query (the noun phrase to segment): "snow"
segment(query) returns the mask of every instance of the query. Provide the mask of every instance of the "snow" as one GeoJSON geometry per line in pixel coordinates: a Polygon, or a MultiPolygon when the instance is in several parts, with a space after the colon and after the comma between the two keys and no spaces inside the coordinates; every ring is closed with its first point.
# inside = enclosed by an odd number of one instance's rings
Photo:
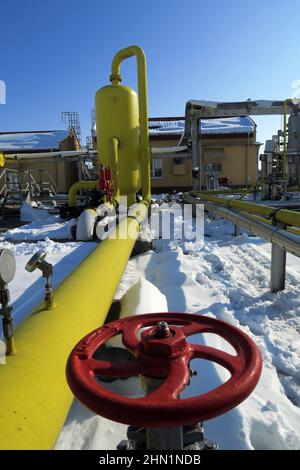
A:
{"type": "MultiPolygon", "coordinates": [[[[46,260],[53,264],[53,285],[55,289],[64,279],[64,278],[74,270],[80,263],[95,247],[96,243],[58,243],[49,239],[35,243],[25,243],[13,244],[6,241],[0,242],[0,249],[10,249],[14,254],[16,258],[16,274],[9,286],[13,308],[13,312],[14,326],[19,325],[44,298],[44,281],[39,270],[30,273],[25,270],[25,266],[33,254],[40,249],[45,250],[48,254],[46,260]]],[[[0,325],[0,331],[2,336],[2,328],[0,325]]]]}
{"type": "Polygon", "coordinates": [[[38,220],[45,219],[50,216],[48,210],[44,209],[38,209],[31,206],[31,204],[24,202],[21,207],[20,211],[21,215],[20,220],[23,222],[31,222],[35,220],[38,220]]]}
{"type": "MultiPolygon", "coordinates": [[[[270,244],[243,231],[239,237],[233,237],[234,230],[231,224],[223,220],[205,218],[205,243],[158,239],[154,241],[154,250],[130,259],[115,297],[121,301],[121,316],[154,311],[179,311],[211,316],[233,324],[245,331],[257,343],[263,358],[263,371],[258,385],[252,394],[241,405],[222,416],[204,423],[205,436],[218,442],[221,449],[300,449],[300,298],[299,294],[300,268],[299,259],[292,255],[287,256],[286,290],[273,294],[269,293],[270,261],[270,244]]],[[[27,273],[24,267],[30,256],[41,247],[47,250],[49,261],[54,263],[54,287],[58,285],[94,247],[95,243],[58,243],[48,238],[36,243],[25,243],[13,244],[8,241],[0,242],[0,248],[11,248],[17,257],[17,275],[10,285],[14,309],[15,324],[20,323],[43,298],[43,280],[39,272],[27,273]]],[[[119,441],[126,438],[126,427],[94,415],[75,400],[56,444],[56,449],[114,449],[119,441]]],[[[228,372],[221,367],[205,361],[196,360],[190,365],[200,373],[191,379],[191,385],[184,391],[183,396],[193,396],[213,388],[228,379],[228,372]]],[[[18,230],[26,230],[29,239],[37,235],[34,230],[49,234],[54,233],[60,223],[56,217],[37,221],[18,230]]],[[[109,386],[129,396],[134,396],[142,392],[137,379],[131,379],[113,382],[109,386]]],[[[229,344],[212,334],[193,336],[193,342],[204,343],[233,353],[229,344]]],[[[156,200],[160,203],[165,197],[157,195],[156,200]]]]}
{"type": "Polygon", "coordinates": [[[68,221],[62,221],[58,215],[49,216],[48,210],[38,209],[33,209],[31,210],[39,213],[34,215],[34,219],[31,223],[6,231],[3,238],[8,241],[25,241],[29,240],[32,241],[45,240],[49,238],[53,240],[73,240],[71,229],[76,223],[76,219],[72,219],[68,221]]]}
{"type": "Polygon", "coordinates": [[[50,215],[48,210],[42,206],[36,207],[32,207],[32,203],[23,202],[21,208],[21,221],[29,223],[13,229],[9,230],[4,233],[4,239],[7,241],[34,241],[50,239],[55,240],[73,240],[71,229],[77,222],[75,218],[67,221],[60,219],[59,215],[50,215]]]}
{"type": "MultiPolygon", "coordinates": [[[[131,285],[136,286],[136,279],[140,277],[147,279],[167,298],[168,311],[179,311],[211,316],[233,324],[245,331],[257,344],[263,356],[263,371],[258,385],[249,398],[236,408],[222,416],[203,423],[206,437],[217,441],[221,449],[300,449],[300,391],[299,384],[300,362],[300,299],[297,286],[300,274],[300,260],[288,254],[287,269],[287,286],[285,291],[275,294],[269,294],[270,258],[270,245],[262,240],[243,233],[238,237],[233,238],[233,226],[226,221],[206,219],[205,228],[205,244],[200,250],[197,244],[194,250],[185,251],[183,241],[155,240],[155,251],[130,259],[119,288],[119,293],[128,292],[130,303],[135,294],[139,298],[139,290],[133,291],[131,285]]],[[[125,438],[126,427],[92,415],[75,401],[57,444],[57,448],[113,449],[120,440],[125,438]]],[[[213,388],[228,379],[228,372],[219,366],[205,361],[196,360],[191,365],[199,374],[191,379],[191,384],[181,396],[193,396],[213,388]]],[[[193,342],[205,343],[232,353],[231,346],[223,340],[210,333],[194,338],[193,342]]],[[[134,378],[115,385],[127,395],[139,386],[134,378]]],[[[144,293],[146,308],[137,309],[138,313],[152,310],[147,301],[153,297],[144,293]]],[[[153,288],[148,292],[153,294],[153,288]]]]}
{"type": "MultiPolygon", "coordinates": [[[[253,121],[250,117],[232,117],[228,118],[205,119],[201,120],[201,134],[223,134],[246,133],[254,132],[255,128],[255,125],[253,121]]],[[[149,131],[150,135],[164,135],[168,134],[172,135],[176,134],[180,135],[184,132],[185,124],[185,120],[180,120],[176,121],[149,121],[149,131]]]]}
{"type": "Polygon", "coordinates": [[[35,132],[31,132],[25,133],[20,132],[14,133],[0,133],[0,151],[11,151],[34,150],[59,150],[60,146],[60,142],[66,139],[69,135],[69,131],[63,130],[53,130],[55,131],[35,132]]]}

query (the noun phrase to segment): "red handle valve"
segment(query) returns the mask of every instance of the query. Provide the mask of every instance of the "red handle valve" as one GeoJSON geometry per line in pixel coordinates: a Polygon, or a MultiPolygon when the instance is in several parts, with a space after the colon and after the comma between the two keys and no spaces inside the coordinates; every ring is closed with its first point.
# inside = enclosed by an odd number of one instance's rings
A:
{"type": "Polygon", "coordinates": [[[99,172],[99,189],[102,190],[107,197],[109,201],[110,202],[111,202],[113,197],[113,190],[112,173],[110,167],[105,167],[104,165],[100,165],[99,172]]]}
{"type": "Polygon", "coordinates": [[[142,427],[164,427],[190,425],[216,417],[235,407],[248,397],[258,383],[262,367],[261,355],[255,343],[243,332],[230,324],[205,316],[181,313],[157,313],[129,317],[113,322],[93,331],[79,342],[70,354],[67,365],[67,377],[68,383],[75,396],[92,411],[106,418],[122,423],[142,427]],[[180,392],[188,385],[190,378],[189,361],[198,358],[212,361],[226,368],[232,374],[229,380],[211,391],[192,398],[179,398],[180,392]],[[142,398],[130,398],[120,395],[105,388],[97,380],[98,376],[119,377],[140,376],[161,378],[162,383],[153,391],[142,398]],[[98,360],[93,357],[97,349],[112,337],[122,334],[123,345],[133,354],[133,361],[119,363],[98,360]],[[200,333],[213,333],[227,340],[237,352],[235,356],[212,347],[188,343],[185,338],[200,333]],[[141,333],[141,341],[138,338],[139,329],[149,327],[141,333]]]}

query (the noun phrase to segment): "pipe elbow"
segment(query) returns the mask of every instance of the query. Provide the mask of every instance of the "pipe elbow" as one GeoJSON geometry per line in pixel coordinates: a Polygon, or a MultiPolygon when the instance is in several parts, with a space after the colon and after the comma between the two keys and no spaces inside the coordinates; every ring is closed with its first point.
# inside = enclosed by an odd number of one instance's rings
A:
{"type": "Polygon", "coordinates": [[[73,207],[76,206],[77,200],[77,194],[79,190],[84,189],[96,189],[98,184],[98,181],[79,181],[75,183],[69,188],[68,195],[68,200],[69,206],[73,207]]]}

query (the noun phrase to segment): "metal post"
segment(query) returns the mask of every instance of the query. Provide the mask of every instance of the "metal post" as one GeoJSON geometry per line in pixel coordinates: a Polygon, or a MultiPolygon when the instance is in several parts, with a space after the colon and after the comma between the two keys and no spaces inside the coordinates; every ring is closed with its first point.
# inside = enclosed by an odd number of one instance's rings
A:
{"type": "Polygon", "coordinates": [[[199,138],[199,120],[197,119],[193,119],[192,124],[191,132],[192,142],[192,160],[193,178],[193,182],[192,186],[194,191],[200,191],[201,189],[201,174],[200,161],[199,138]],[[198,171],[195,170],[198,169],[198,171]]]}
{"type": "Polygon", "coordinates": [[[30,199],[31,199],[33,194],[32,193],[31,177],[31,174],[29,169],[28,171],[28,183],[29,191],[30,199]]]}
{"type": "MultiPolygon", "coordinates": [[[[146,428],[146,434],[147,450],[183,450],[183,430],[182,425],[178,427],[158,428],[146,428]]],[[[142,376],[142,385],[147,395],[154,390],[162,383],[162,379],[158,379],[142,376]]]]}
{"type": "Polygon", "coordinates": [[[147,450],[183,450],[183,438],[182,427],[172,427],[168,428],[146,428],[147,444],[147,450]]]}
{"type": "MultiPolygon", "coordinates": [[[[286,251],[276,244],[272,242],[271,261],[271,274],[270,289],[272,293],[275,293],[285,289],[286,265],[286,251]]],[[[285,229],[286,228],[285,224],[278,222],[273,219],[272,225],[273,225],[281,229],[285,229]]]]}
{"type": "Polygon", "coordinates": [[[240,226],[237,224],[235,224],[234,227],[234,236],[236,237],[240,235],[240,226]]]}

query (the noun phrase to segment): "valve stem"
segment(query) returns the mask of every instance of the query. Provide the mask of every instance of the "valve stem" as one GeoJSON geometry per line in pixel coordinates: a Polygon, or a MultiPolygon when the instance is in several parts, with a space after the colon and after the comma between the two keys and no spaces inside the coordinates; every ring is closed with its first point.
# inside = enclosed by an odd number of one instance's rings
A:
{"type": "Polygon", "coordinates": [[[169,336],[170,336],[171,332],[169,328],[168,323],[165,321],[161,321],[157,323],[156,328],[156,337],[161,338],[165,338],[169,336]]]}

